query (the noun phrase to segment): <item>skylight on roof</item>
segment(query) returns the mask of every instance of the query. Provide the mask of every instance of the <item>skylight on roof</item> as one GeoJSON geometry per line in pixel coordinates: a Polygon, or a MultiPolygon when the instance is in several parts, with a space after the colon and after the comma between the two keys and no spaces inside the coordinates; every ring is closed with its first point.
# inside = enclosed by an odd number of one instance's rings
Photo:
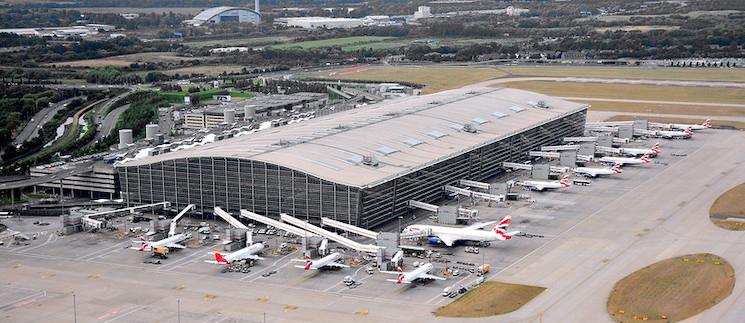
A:
{"type": "Polygon", "coordinates": [[[412,147],[416,146],[423,143],[423,142],[417,139],[411,138],[409,138],[405,140],[402,142],[412,147]]]}
{"type": "Polygon", "coordinates": [[[386,156],[387,156],[400,151],[397,149],[393,148],[383,145],[376,149],[376,151],[386,156]]]}
{"type": "Polygon", "coordinates": [[[509,108],[511,109],[509,110],[515,111],[513,112],[517,113],[521,112],[525,110],[526,109],[518,106],[513,106],[509,108]]]}
{"type": "Polygon", "coordinates": [[[363,157],[364,156],[355,154],[353,155],[346,160],[349,161],[349,162],[356,165],[362,163],[363,159],[363,157]]]}
{"type": "Polygon", "coordinates": [[[492,112],[491,115],[498,118],[506,117],[507,115],[501,112],[492,112]]]}
{"type": "Polygon", "coordinates": [[[459,124],[451,124],[450,127],[451,128],[459,131],[463,129],[463,125],[459,124]]]}
{"type": "Polygon", "coordinates": [[[479,125],[481,125],[488,122],[488,120],[478,117],[471,119],[471,122],[475,123],[479,125]]]}
{"type": "Polygon", "coordinates": [[[427,134],[427,135],[435,139],[439,139],[443,137],[447,136],[447,134],[437,131],[432,131],[427,134]]]}

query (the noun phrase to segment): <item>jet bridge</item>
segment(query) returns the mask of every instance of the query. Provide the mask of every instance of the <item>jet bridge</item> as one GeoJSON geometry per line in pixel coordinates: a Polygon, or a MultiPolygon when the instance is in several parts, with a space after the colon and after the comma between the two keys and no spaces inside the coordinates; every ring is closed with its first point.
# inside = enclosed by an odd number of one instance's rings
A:
{"type": "Polygon", "coordinates": [[[408,206],[417,208],[436,213],[439,213],[439,206],[431,204],[413,200],[408,201],[408,206]]]}
{"type": "Polygon", "coordinates": [[[300,229],[296,227],[273,219],[242,209],[240,211],[240,216],[252,220],[272,226],[290,233],[297,236],[302,237],[317,237],[317,235],[308,231],[300,229]]]}
{"type": "Polygon", "coordinates": [[[459,182],[460,185],[469,187],[474,188],[478,188],[484,190],[490,190],[491,186],[491,185],[487,183],[470,180],[462,179],[460,179],[459,182]]]}
{"type": "MultiPolygon", "coordinates": [[[[519,163],[507,162],[503,162],[503,167],[508,168],[516,169],[531,170],[533,169],[533,166],[531,165],[519,163]]],[[[558,166],[549,166],[549,171],[552,173],[563,173],[567,172],[569,168],[568,167],[558,166]]],[[[579,161],[581,155],[577,155],[579,161]]]]}
{"type": "MultiPolygon", "coordinates": [[[[592,136],[594,137],[564,137],[563,140],[565,142],[596,142],[598,141],[598,137],[592,136]]],[[[612,140],[613,143],[621,144],[630,142],[628,138],[621,138],[613,137],[612,140]]],[[[635,128],[635,132],[640,129],[635,128]]]]}
{"type": "Polygon", "coordinates": [[[543,146],[541,147],[541,151],[547,152],[548,151],[560,151],[575,150],[579,150],[580,146],[578,145],[558,145],[556,146],[543,146]]]}
{"type": "Polygon", "coordinates": [[[446,185],[443,189],[448,192],[454,193],[475,198],[480,198],[486,200],[498,202],[502,202],[506,199],[504,195],[497,195],[486,193],[473,191],[466,189],[455,187],[450,185],[446,185]]]}
{"type": "Polygon", "coordinates": [[[328,218],[322,217],[321,222],[323,226],[328,226],[340,229],[345,231],[354,233],[361,236],[373,239],[377,239],[379,234],[376,232],[357,227],[353,225],[334,220],[328,218]]]}
{"type": "Polygon", "coordinates": [[[346,247],[360,251],[378,255],[382,247],[366,244],[362,244],[347,238],[304,221],[291,216],[287,214],[281,213],[280,217],[282,221],[287,223],[314,233],[334,241],[346,247]]]}
{"type": "Polygon", "coordinates": [[[248,229],[248,227],[232,216],[230,214],[219,207],[214,207],[214,214],[225,220],[227,222],[236,228],[241,229],[248,229]]]}
{"type": "Polygon", "coordinates": [[[622,150],[621,148],[616,148],[600,146],[596,146],[596,152],[600,154],[621,154],[622,150]]]}
{"type": "Polygon", "coordinates": [[[168,236],[172,236],[175,235],[175,232],[178,221],[189,211],[194,209],[196,205],[192,204],[189,204],[172,219],[169,230],[168,236]]]}

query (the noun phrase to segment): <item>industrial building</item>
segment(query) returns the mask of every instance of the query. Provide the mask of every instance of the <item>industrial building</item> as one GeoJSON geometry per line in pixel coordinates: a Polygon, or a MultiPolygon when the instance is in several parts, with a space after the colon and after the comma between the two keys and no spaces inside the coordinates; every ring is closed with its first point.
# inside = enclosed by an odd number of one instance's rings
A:
{"type": "Polygon", "coordinates": [[[278,18],[274,19],[274,23],[280,25],[288,27],[294,27],[308,29],[315,29],[322,28],[326,29],[345,28],[355,28],[364,25],[363,19],[351,18],[340,18],[318,17],[293,17],[289,18],[278,18]]]}
{"type": "Polygon", "coordinates": [[[261,14],[258,9],[258,1],[256,1],[256,10],[252,9],[236,7],[217,7],[206,9],[191,19],[183,22],[185,24],[196,26],[211,24],[216,24],[225,22],[240,23],[251,23],[258,24],[261,20],[261,14]]]}
{"type": "Polygon", "coordinates": [[[430,203],[442,199],[444,185],[455,185],[460,179],[483,180],[503,172],[502,162],[526,160],[529,152],[542,146],[559,144],[565,136],[582,136],[588,106],[522,90],[490,88],[464,88],[425,96],[407,97],[316,118],[308,121],[231,138],[200,146],[147,157],[129,159],[116,165],[120,178],[123,196],[129,206],[169,200],[178,208],[194,203],[201,212],[209,213],[216,205],[232,213],[243,209],[276,218],[282,212],[316,224],[324,217],[366,228],[375,227],[409,213],[408,202],[414,200],[430,203]]]}
{"type": "MultiPolygon", "coordinates": [[[[81,173],[61,179],[57,181],[37,184],[36,186],[44,188],[48,188],[62,196],[95,197],[100,197],[113,198],[117,197],[119,190],[119,186],[118,175],[114,169],[102,162],[94,163],[90,171],[81,173]]],[[[44,165],[35,167],[30,169],[30,176],[33,178],[42,177],[58,173],[72,166],[62,163],[58,166],[44,165]]]]}
{"type": "Polygon", "coordinates": [[[238,120],[242,120],[246,119],[246,113],[251,114],[248,118],[254,120],[257,118],[282,115],[289,111],[301,111],[309,109],[314,109],[322,107],[327,103],[328,95],[323,93],[300,92],[287,95],[273,95],[259,96],[245,100],[208,107],[192,111],[184,114],[184,120],[183,127],[192,129],[211,128],[215,128],[227,123],[234,123],[238,120]]]}

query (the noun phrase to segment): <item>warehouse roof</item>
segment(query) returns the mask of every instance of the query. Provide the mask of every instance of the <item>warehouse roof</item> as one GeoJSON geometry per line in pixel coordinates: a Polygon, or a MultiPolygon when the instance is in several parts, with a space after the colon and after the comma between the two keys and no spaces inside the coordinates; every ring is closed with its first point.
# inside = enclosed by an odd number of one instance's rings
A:
{"type": "Polygon", "coordinates": [[[236,10],[244,10],[253,12],[257,15],[262,15],[259,13],[252,9],[236,7],[228,7],[224,6],[222,7],[215,7],[207,9],[201,12],[192,19],[193,20],[207,21],[218,15],[219,15],[227,11],[236,10]]]}
{"type": "Polygon", "coordinates": [[[425,96],[407,97],[320,117],[300,123],[269,129],[192,148],[123,162],[121,166],[133,166],[188,157],[229,157],[262,161],[301,171],[326,180],[357,187],[372,186],[510,136],[514,134],[586,108],[585,104],[575,103],[527,91],[503,88],[463,88],[425,96]],[[364,156],[372,156],[380,163],[376,168],[362,163],[364,156]]]}

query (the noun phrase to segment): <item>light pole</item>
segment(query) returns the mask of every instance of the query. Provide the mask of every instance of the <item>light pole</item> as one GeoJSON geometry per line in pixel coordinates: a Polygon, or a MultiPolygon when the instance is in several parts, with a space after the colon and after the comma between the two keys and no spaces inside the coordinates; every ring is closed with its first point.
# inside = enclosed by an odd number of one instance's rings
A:
{"type": "Polygon", "coordinates": [[[180,299],[177,299],[177,321],[178,323],[182,322],[180,320],[180,299]]]}
{"type": "Polygon", "coordinates": [[[73,302],[74,318],[74,323],[77,323],[76,306],[76,296],[74,292],[72,294],[73,298],[73,302]]]}

